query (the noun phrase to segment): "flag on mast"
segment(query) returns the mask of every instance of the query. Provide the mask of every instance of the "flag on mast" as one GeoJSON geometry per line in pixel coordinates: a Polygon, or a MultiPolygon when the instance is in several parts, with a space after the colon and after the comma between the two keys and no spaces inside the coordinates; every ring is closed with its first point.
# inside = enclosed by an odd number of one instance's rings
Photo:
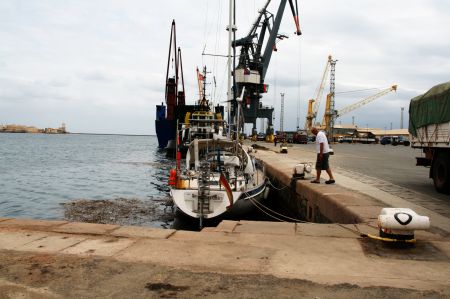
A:
{"type": "Polygon", "coordinates": [[[227,209],[231,208],[233,204],[233,194],[231,190],[231,188],[223,173],[221,171],[219,182],[220,180],[220,183],[225,189],[227,193],[227,194],[230,204],[231,205],[227,206],[227,209]]]}

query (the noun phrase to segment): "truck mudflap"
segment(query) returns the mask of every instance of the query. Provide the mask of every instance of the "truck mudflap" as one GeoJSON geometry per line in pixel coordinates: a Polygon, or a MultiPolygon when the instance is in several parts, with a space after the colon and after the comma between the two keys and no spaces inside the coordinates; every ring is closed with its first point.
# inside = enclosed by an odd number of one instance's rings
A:
{"type": "Polygon", "coordinates": [[[429,159],[425,157],[416,157],[416,166],[424,166],[428,167],[432,165],[432,161],[429,159]]]}

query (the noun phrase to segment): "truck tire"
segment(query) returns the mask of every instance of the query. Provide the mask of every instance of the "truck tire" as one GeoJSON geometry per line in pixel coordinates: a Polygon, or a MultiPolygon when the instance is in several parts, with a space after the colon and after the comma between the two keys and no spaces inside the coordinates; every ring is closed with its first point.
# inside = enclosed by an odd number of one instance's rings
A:
{"type": "Polygon", "coordinates": [[[450,157],[443,152],[440,152],[433,163],[433,172],[432,176],[434,183],[435,189],[439,192],[447,194],[450,194],[450,157]]]}

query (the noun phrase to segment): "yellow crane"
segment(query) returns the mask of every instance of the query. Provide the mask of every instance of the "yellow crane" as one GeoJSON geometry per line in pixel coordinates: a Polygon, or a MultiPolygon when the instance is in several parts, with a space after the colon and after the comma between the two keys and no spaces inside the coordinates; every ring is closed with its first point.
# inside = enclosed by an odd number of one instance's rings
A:
{"type": "Polygon", "coordinates": [[[332,61],[332,57],[333,56],[329,55],[326,64],[322,77],[322,79],[316,94],[315,98],[309,100],[308,105],[308,110],[306,118],[305,127],[305,131],[306,129],[308,136],[311,132],[311,128],[312,128],[317,115],[318,110],[324,89],[328,74],[329,69],[332,61]]]}
{"type": "Polygon", "coordinates": [[[369,103],[378,98],[387,94],[392,91],[397,91],[397,85],[392,85],[392,86],[377,93],[361,100],[355,103],[345,107],[339,110],[331,111],[330,105],[331,101],[331,94],[328,94],[326,103],[325,112],[322,122],[322,129],[327,131],[330,129],[331,117],[335,119],[343,115],[360,107],[369,103]]]}

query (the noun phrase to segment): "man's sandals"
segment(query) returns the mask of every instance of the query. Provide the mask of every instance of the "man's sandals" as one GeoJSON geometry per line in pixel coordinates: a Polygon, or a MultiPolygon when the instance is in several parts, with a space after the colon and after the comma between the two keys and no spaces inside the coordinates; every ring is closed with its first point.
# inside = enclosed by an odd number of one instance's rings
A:
{"type": "MultiPolygon", "coordinates": [[[[334,179],[330,179],[330,180],[325,181],[325,184],[334,184],[335,182],[335,180],[334,179]]],[[[320,184],[320,181],[314,180],[310,181],[311,183],[320,184]]]]}

